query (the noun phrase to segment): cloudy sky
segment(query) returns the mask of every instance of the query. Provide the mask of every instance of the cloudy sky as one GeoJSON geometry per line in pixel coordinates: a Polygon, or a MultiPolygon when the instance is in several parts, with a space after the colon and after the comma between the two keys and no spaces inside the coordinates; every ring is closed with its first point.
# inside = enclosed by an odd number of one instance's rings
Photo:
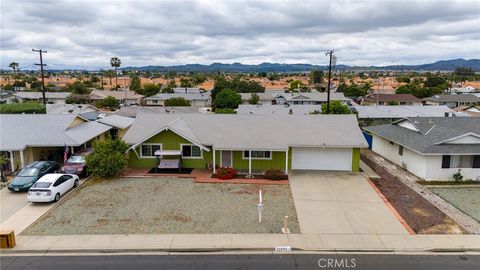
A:
{"type": "Polygon", "coordinates": [[[147,1],[55,0],[1,0],[1,41],[0,64],[3,69],[12,61],[20,62],[20,68],[31,69],[39,54],[32,53],[31,48],[41,48],[48,51],[44,58],[50,68],[58,67],[106,68],[110,57],[117,56],[122,59],[122,66],[161,65],[172,65],[192,63],[209,64],[215,62],[230,63],[237,62],[255,64],[265,62],[327,64],[325,50],[334,48],[340,64],[357,65],[414,64],[433,62],[441,59],[464,58],[480,58],[480,1],[265,1],[171,1],[151,0],[147,1]]]}

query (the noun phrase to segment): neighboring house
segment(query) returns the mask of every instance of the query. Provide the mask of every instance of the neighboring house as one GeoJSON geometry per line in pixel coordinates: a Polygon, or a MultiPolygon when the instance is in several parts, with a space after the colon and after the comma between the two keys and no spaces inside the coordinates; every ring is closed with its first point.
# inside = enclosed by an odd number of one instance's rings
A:
{"type": "Polygon", "coordinates": [[[448,90],[452,93],[461,93],[459,94],[466,93],[470,93],[477,92],[477,89],[474,87],[470,86],[466,86],[464,87],[453,87],[450,89],[448,90]]]}
{"type": "Polygon", "coordinates": [[[472,94],[441,94],[439,95],[435,95],[431,97],[425,98],[423,100],[426,106],[427,105],[445,105],[449,107],[449,108],[453,108],[461,106],[467,106],[480,105],[480,97],[477,96],[472,94]]]}
{"type": "Polygon", "coordinates": [[[217,167],[231,167],[245,173],[263,172],[268,169],[279,169],[288,172],[292,170],[322,170],[359,171],[359,162],[360,148],[367,148],[368,144],[362,134],[354,115],[331,115],[299,116],[293,115],[286,121],[283,115],[229,115],[207,114],[156,114],[146,113],[138,114],[133,124],[122,139],[129,145],[129,163],[131,167],[152,168],[157,167],[157,161],[154,153],[158,150],[174,150],[182,152],[182,166],[186,168],[212,168],[214,174],[217,167]]]}
{"type": "Polygon", "coordinates": [[[173,88],[174,93],[180,93],[195,94],[199,94],[203,92],[205,92],[206,91],[199,88],[189,88],[191,87],[185,88],[179,87],[177,88],[173,88]]]}
{"type": "Polygon", "coordinates": [[[209,113],[211,109],[207,108],[196,107],[186,106],[188,107],[181,106],[171,107],[149,106],[125,106],[127,107],[122,107],[113,114],[134,118],[135,118],[137,114],[142,113],[159,113],[163,114],[168,113],[172,114],[175,113],[209,113]]]}
{"type": "Polygon", "coordinates": [[[357,113],[358,120],[361,126],[366,126],[370,125],[391,123],[391,122],[408,117],[441,117],[450,116],[456,112],[446,106],[386,106],[382,105],[376,106],[361,106],[357,105],[352,107],[352,110],[357,113]]]}
{"type": "Polygon", "coordinates": [[[251,114],[270,115],[274,114],[285,115],[301,115],[318,114],[322,112],[321,105],[287,105],[289,104],[281,105],[271,105],[267,104],[255,105],[249,105],[241,104],[237,110],[237,114],[251,114]]]}
{"type": "MultiPolygon", "coordinates": [[[[283,94],[283,92],[265,91],[267,92],[259,93],[255,93],[259,98],[258,104],[266,104],[266,105],[275,103],[275,96],[279,94],[283,94]]],[[[238,93],[241,95],[243,104],[249,104],[249,100],[252,98],[252,94],[254,93],[238,93]]]]}
{"type": "Polygon", "coordinates": [[[65,114],[78,115],[90,121],[97,120],[100,110],[94,106],[89,104],[46,104],[46,114],[65,114]]]}
{"type": "Polygon", "coordinates": [[[387,125],[372,126],[363,128],[372,134],[373,138],[372,145],[372,150],[419,177],[426,180],[452,180],[454,174],[460,170],[465,179],[475,179],[480,180],[480,118],[466,117],[442,117],[438,118],[418,117],[416,118],[406,118],[387,125]]]}
{"type": "MultiPolygon", "coordinates": [[[[275,98],[275,104],[303,105],[320,105],[326,103],[328,96],[326,92],[319,92],[313,91],[311,92],[290,93],[278,94],[275,98]]],[[[330,101],[334,101],[336,100],[340,101],[345,104],[350,104],[352,100],[344,96],[343,92],[330,92],[330,101]]]]}
{"type": "Polygon", "coordinates": [[[465,114],[471,117],[480,117],[480,106],[461,106],[453,109],[456,112],[460,113],[465,114]]]}
{"type": "MultiPolygon", "coordinates": [[[[46,103],[51,104],[65,104],[67,98],[72,94],[69,92],[45,92],[46,103]]],[[[43,103],[43,97],[42,92],[29,92],[24,91],[20,92],[16,92],[14,95],[19,102],[35,101],[41,103],[43,103]]]]}
{"type": "Polygon", "coordinates": [[[4,90],[0,90],[0,104],[5,104],[3,103],[9,104],[14,102],[16,98],[15,96],[12,92],[4,90]]]}
{"type": "Polygon", "coordinates": [[[90,146],[96,139],[103,139],[111,127],[96,121],[89,122],[81,117],[76,115],[32,114],[5,114],[0,116],[0,121],[1,125],[0,132],[1,137],[0,144],[0,151],[5,152],[10,160],[10,164],[11,168],[22,168],[26,165],[34,161],[44,159],[63,160],[63,154],[65,146],[69,147],[71,152],[75,151],[81,148],[90,146]]]}
{"type": "Polygon", "coordinates": [[[165,106],[165,101],[172,98],[183,98],[190,102],[191,106],[196,107],[207,107],[211,106],[211,96],[210,92],[206,92],[202,93],[161,93],[148,97],[144,99],[147,106],[165,106]]]}
{"type": "Polygon", "coordinates": [[[377,105],[388,105],[392,104],[397,105],[422,105],[421,99],[418,98],[410,94],[370,94],[362,98],[361,97],[360,105],[366,106],[377,105]]]}
{"type": "Polygon", "coordinates": [[[106,97],[111,96],[115,98],[122,104],[141,104],[142,101],[144,96],[140,95],[133,91],[119,91],[99,90],[93,90],[88,97],[94,102],[105,99],[106,97]]]}
{"type": "Polygon", "coordinates": [[[119,115],[110,115],[105,117],[98,120],[98,122],[113,127],[110,131],[110,135],[114,138],[123,138],[123,137],[126,133],[131,125],[133,124],[134,120],[133,118],[119,115]]]}

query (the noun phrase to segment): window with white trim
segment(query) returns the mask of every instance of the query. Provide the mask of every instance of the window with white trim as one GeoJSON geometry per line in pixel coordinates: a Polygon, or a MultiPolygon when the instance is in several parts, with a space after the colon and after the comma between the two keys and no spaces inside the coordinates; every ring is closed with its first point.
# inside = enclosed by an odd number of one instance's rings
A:
{"type": "Polygon", "coordinates": [[[443,155],[442,158],[442,168],[480,168],[480,155],[443,155]]]}
{"type": "Polygon", "coordinates": [[[200,148],[198,146],[190,144],[183,144],[181,145],[182,149],[182,157],[185,158],[202,158],[202,152],[200,148]]]}
{"type": "Polygon", "coordinates": [[[162,148],[162,144],[142,144],[140,147],[140,156],[143,157],[150,158],[155,157],[154,153],[156,152],[154,151],[161,150],[162,148]]]}
{"type": "MultiPolygon", "coordinates": [[[[271,151],[251,151],[252,155],[252,159],[271,159],[271,151]]],[[[249,151],[244,151],[243,153],[243,157],[244,159],[248,159],[249,157],[249,151]]]]}

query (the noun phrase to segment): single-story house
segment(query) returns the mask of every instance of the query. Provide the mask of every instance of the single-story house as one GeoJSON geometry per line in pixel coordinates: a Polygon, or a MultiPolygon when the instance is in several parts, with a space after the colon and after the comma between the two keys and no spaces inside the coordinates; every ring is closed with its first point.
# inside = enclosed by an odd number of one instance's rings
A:
{"type": "Polygon", "coordinates": [[[183,98],[190,102],[191,106],[196,107],[207,107],[211,106],[211,96],[210,92],[205,92],[203,93],[159,93],[155,95],[148,97],[144,99],[147,106],[165,106],[165,101],[172,98],[183,98]]]}
{"type": "MultiPolygon", "coordinates": [[[[16,92],[14,95],[15,97],[19,102],[34,101],[41,103],[43,103],[43,97],[42,92],[28,92],[22,91],[20,92],[16,92]]],[[[72,94],[69,92],[45,92],[46,103],[51,104],[65,104],[67,98],[72,94]]]]}
{"type": "Polygon", "coordinates": [[[449,107],[449,108],[453,108],[461,106],[469,106],[480,105],[480,97],[477,96],[472,94],[438,94],[440,95],[435,95],[431,97],[425,98],[423,100],[426,106],[427,105],[445,105],[449,107]]]}
{"type": "Polygon", "coordinates": [[[466,86],[464,87],[453,87],[450,89],[448,90],[452,93],[460,93],[458,94],[467,93],[471,93],[476,92],[479,90],[474,87],[470,86],[466,86]]]}
{"type": "Polygon", "coordinates": [[[115,98],[122,104],[141,104],[142,101],[144,97],[143,95],[140,95],[133,91],[120,91],[98,90],[92,90],[89,96],[89,99],[93,101],[93,102],[105,99],[106,97],[111,96],[115,98]]]}
{"type": "Polygon", "coordinates": [[[15,98],[14,93],[10,91],[5,91],[7,90],[0,89],[0,104],[5,104],[3,103],[9,104],[14,102],[15,98]]]}
{"type": "Polygon", "coordinates": [[[427,180],[452,180],[454,174],[460,171],[465,179],[475,179],[480,180],[480,118],[468,117],[417,117],[401,119],[391,124],[366,127],[364,129],[373,135],[372,150],[396,164],[403,167],[420,178],[427,180]]]}
{"type": "Polygon", "coordinates": [[[138,114],[133,124],[122,139],[129,145],[129,166],[140,168],[154,168],[158,165],[155,153],[160,150],[180,151],[182,159],[182,167],[189,168],[211,168],[215,174],[217,167],[231,167],[249,174],[270,169],[279,169],[288,173],[292,170],[320,170],[359,171],[359,164],[360,148],[366,148],[368,145],[359,127],[355,115],[292,115],[287,121],[283,115],[229,115],[207,114],[156,114],[147,113],[138,114]]]}
{"type": "Polygon", "coordinates": [[[378,94],[370,94],[360,99],[360,105],[368,106],[375,105],[388,105],[392,104],[399,105],[422,105],[422,100],[410,94],[378,94]]]}
{"type": "Polygon", "coordinates": [[[186,87],[188,88],[180,87],[176,87],[178,88],[173,88],[174,93],[180,93],[195,94],[199,94],[203,92],[205,92],[206,91],[199,88],[193,87],[186,87]]]}
{"type": "Polygon", "coordinates": [[[359,122],[361,126],[384,124],[390,123],[394,121],[408,117],[440,117],[451,116],[455,114],[454,111],[446,106],[401,106],[397,105],[387,106],[383,105],[373,106],[362,106],[356,105],[351,107],[354,112],[356,112],[359,122]]]}
{"type": "Polygon", "coordinates": [[[283,115],[302,115],[317,114],[322,112],[321,105],[288,105],[290,104],[278,105],[262,104],[258,105],[242,104],[236,109],[237,114],[263,114],[270,115],[274,114],[283,115]]]}
{"type": "Polygon", "coordinates": [[[471,117],[480,117],[480,106],[460,106],[453,109],[455,112],[465,114],[471,117]]]}
{"type": "Polygon", "coordinates": [[[211,109],[202,107],[182,106],[169,107],[157,106],[124,106],[126,107],[121,107],[116,111],[112,114],[135,118],[137,114],[146,113],[158,113],[162,114],[169,113],[171,114],[176,113],[209,113],[211,109]]]}
{"type": "MultiPolygon", "coordinates": [[[[283,92],[265,91],[267,92],[255,93],[259,98],[258,104],[265,104],[267,105],[270,104],[274,104],[275,96],[278,94],[283,94],[283,92]]],[[[242,99],[242,104],[249,104],[249,100],[252,98],[252,94],[254,93],[238,93],[241,95],[242,99]]]]}
{"type": "Polygon", "coordinates": [[[77,115],[51,114],[4,114],[0,116],[1,127],[0,132],[1,137],[0,144],[0,151],[5,153],[10,160],[10,168],[22,168],[33,161],[45,159],[63,160],[63,152],[65,146],[69,147],[72,152],[78,150],[79,148],[91,146],[93,141],[104,138],[106,134],[112,127],[97,121],[89,121],[77,115]]]}
{"type": "Polygon", "coordinates": [[[46,104],[46,114],[65,114],[78,115],[90,121],[94,121],[98,119],[98,115],[100,114],[100,110],[94,106],[89,104],[46,104]]]}
{"type": "MultiPolygon", "coordinates": [[[[321,92],[314,91],[310,92],[289,93],[279,94],[275,96],[275,104],[303,105],[320,105],[326,103],[328,96],[326,92],[321,92]]],[[[336,100],[340,101],[344,104],[350,104],[351,100],[352,99],[346,98],[342,92],[330,92],[330,101],[334,101],[336,100]]]]}

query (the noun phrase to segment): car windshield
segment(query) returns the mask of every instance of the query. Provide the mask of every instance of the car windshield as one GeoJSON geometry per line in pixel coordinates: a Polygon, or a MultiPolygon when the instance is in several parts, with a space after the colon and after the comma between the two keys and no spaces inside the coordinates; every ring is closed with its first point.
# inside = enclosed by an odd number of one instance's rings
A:
{"type": "Polygon", "coordinates": [[[25,169],[21,170],[19,174],[18,175],[18,176],[29,177],[36,176],[38,175],[39,169],[35,168],[23,168],[25,169]]]}
{"type": "Polygon", "coordinates": [[[67,162],[70,163],[85,163],[85,158],[82,156],[71,156],[68,160],[67,162]]]}
{"type": "Polygon", "coordinates": [[[32,186],[35,188],[46,188],[50,187],[51,183],[47,182],[37,182],[32,186]]]}

